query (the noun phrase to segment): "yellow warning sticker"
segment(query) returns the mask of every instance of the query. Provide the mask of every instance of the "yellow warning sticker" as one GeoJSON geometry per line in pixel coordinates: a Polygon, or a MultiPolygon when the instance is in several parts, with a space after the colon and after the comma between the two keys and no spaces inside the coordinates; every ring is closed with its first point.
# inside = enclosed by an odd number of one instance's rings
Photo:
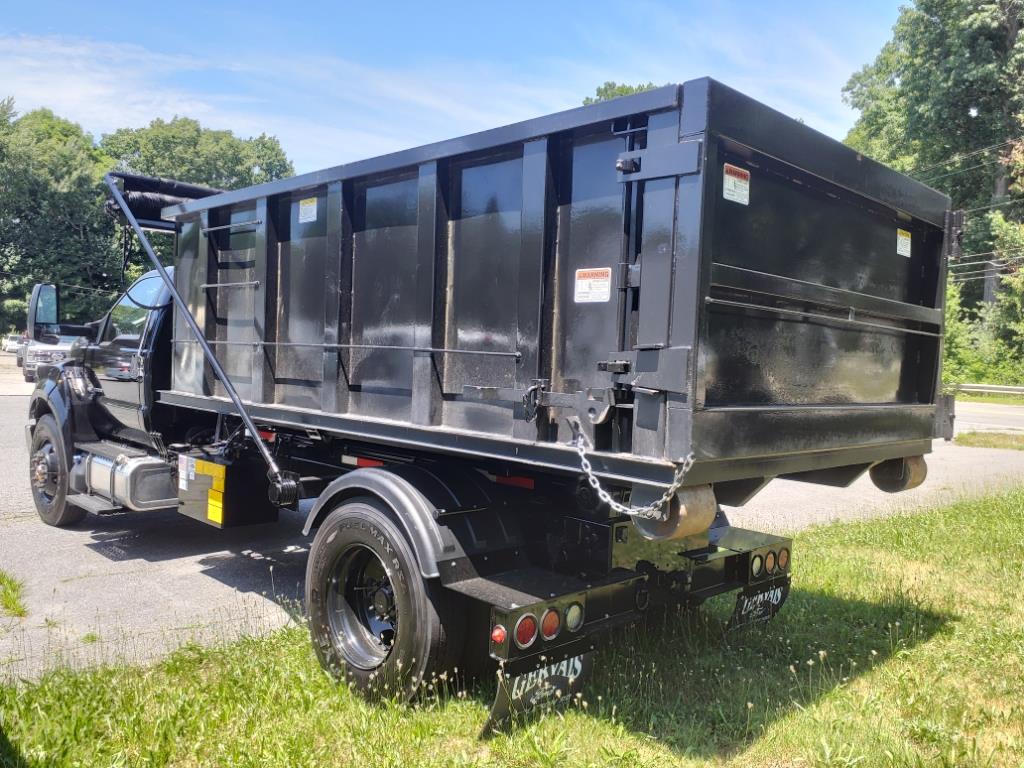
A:
{"type": "Polygon", "coordinates": [[[896,248],[897,254],[909,258],[911,257],[912,247],[912,237],[911,232],[901,229],[897,229],[897,246],[896,248]]]}

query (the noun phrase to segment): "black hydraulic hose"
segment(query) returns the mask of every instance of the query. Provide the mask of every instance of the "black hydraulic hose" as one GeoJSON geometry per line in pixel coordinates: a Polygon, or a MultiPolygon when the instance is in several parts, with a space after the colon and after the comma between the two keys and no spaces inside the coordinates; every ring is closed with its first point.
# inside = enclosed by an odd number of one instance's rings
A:
{"type": "Polygon", "coordinates": [[[260,437],[256,427],[228,376],[219,363],[199,326],[166,270],[161,263],[144,232],[130,209],[117,185],[115,178],[107,174],[103,179],[135,233],[153,265],[170,292],[173,302],[178,308],[200,346],[215,375],[221,382],[244,424],[250,433],[268,468],[268,475],[275,481],[282,480],[282,473],[269,449],[260,437]]]}

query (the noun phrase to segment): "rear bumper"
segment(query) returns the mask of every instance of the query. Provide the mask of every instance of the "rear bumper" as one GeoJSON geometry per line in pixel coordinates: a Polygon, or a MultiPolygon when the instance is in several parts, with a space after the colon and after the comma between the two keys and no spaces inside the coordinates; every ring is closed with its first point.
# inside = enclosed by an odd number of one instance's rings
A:
{"type": "Polygon", "coordinates": [[[648,542],[635,534],[628,548],[615,553],[615,561],[621,565],[629,559],[633,567],[615,567],[607,577],[586,582],[539,568],[526,568],[449,584],[450,588],[490,605],[490,629],[501,626],[505,639],[499,643],[492,634],[487,648],[491,657],[502,663],[507,675],[516,675],[594,650],[606,643],[610,629],[640,620],[654,607],[683,604],[696,605],[714,595],[788,580],[791,566],[792,541],[787,538],[726,526],[710,530],[708,546],[682,553],[672,543],[648,542]],[[542,632],[524,648],[516,642],[516,628],[524,616],[533,616],[539,626],[548,610],[560,613],[560,629],[552,638],[545,638],[542,632]],[[575,604],[583,609],[583,624],[573,632],[567,625],[567,610],[575,604]],[[763,569],[769,552],[776,563],[782,550],[786,551],[785,568],[763,569]],[[755,558],[760,558],[761,570],[755,574],[755,558]]]}

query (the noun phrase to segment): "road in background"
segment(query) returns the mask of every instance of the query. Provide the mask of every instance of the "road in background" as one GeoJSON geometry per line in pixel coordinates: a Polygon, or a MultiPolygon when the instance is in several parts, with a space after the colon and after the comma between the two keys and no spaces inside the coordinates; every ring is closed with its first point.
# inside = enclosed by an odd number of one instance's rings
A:
{"type": "MultiPolygon", "coordinates": [[[[26,619],[0,618],[0,680],[34,676],[60,662],[78,666],[103,662],[151,660],[188,641],[214,643],[271,630],[301,619],[300,605],[308,541],[301,534],[303,513],[282,511],[280,523],[220,531],[172,511],[91,516],[70,529],[49,528],[38,519],[30,495],[23,427],[32,385],[25,384],[11,354],[0,355],[0,472],[0,568],[25,582],[26,619]]],[[[815,523],[886,515],[1010,486],[1024,477],[1024,452],[960,447],[938,441],[929,462],[929,479],[922,488],[893,497],[876,490],[865,476],[847,490],[775,480],[745,508],[726,511],[735,525],[770,531],[794,531],[815,523]]]]}
{"type": "Polygon", "coordinates": [[[957,401],[955,411],[956,415],[955,428],[957,433],[975,431],[1000,432],[1024,432],[1024,406],[957,401]]]}

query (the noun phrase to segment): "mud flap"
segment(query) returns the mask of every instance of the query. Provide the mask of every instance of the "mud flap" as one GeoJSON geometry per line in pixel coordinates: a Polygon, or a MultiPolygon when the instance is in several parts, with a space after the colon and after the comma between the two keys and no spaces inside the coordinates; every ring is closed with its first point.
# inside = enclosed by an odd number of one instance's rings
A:
{"type": "Polygon", "coordinates": [[[592,668],[593,651],[584,653],[517,675],[507,675],[499,668],[496,697],[488,719],[479,735],[485,738],[500,730],[516,716],[543,706],[554,706],[568,702],[580,691],[592,668]]]}
{"type": "Polygon", "coordinates": [[[729,631],[738,629],[755,624],[767,622],[777,614],[788,597],[790,589],[791,580],[788,576],[781,579],[776,579],[744,588],[737,597],[736,605],[727,627],[729,631]]]}

